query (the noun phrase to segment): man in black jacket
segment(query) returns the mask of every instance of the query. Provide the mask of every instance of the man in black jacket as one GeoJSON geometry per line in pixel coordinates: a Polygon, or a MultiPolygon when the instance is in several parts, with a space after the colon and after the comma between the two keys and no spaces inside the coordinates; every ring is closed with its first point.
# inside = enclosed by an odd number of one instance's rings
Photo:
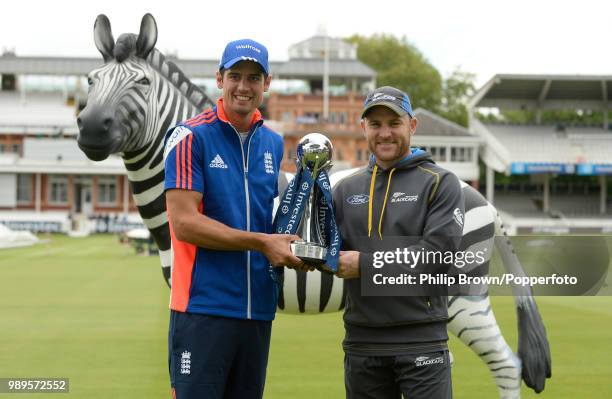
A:
{"type": "Polygon", "coordinates": [[[410,147],[410,139],[416,130],[417,122],[406,94],[392,87],[382,87],[369,94],[364,105],[361,124],[372,155],[369,165],[341,181],[334,190],[334,208],[343,239],[343,250],[340,256],[338,276],[346,279],[347,298],[344,319],[346,333],[343,345],[345,353],[345,382],[347,399],[394,399],[402,397],[412,399],[447,399],[452,397],[450,364],[447,343],[447,295],[438,289],[445,284],[434,285],[420,277],[444,277],[459,247],[463,225],[464,203],[459,181],[454,174],[437,166],[426,151],[410,147]]]}

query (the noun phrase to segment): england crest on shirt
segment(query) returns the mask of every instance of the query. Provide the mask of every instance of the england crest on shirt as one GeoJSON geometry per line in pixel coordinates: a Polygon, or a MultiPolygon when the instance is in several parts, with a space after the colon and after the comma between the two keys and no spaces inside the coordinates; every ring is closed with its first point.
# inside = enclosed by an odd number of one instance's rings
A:
{"type": "Polygon", "coordinates": [[[268,151],[267,150],[264,154],[264,162],[265,172],[268,174],[274,174],[274,169],[273,164],[272,153],[268,151]]]}

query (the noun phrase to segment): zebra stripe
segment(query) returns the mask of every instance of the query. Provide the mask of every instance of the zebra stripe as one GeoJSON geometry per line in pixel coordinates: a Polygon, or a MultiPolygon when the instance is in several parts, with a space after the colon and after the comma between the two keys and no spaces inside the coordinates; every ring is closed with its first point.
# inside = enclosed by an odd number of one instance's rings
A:
{"type": "Polygon", "coordinates": [[[454,315],[449,319],[448,329],[481,358],[491,372],[496,384],[501,398],[520,398],[521,362],[512,351],[503,337],[491,308],[489,296],[467,297],[461,297],[453,297],[449,304],[449,314],[454,315]],[[517,381],[517,383],[508,385],[507,380],[517,381]]]}

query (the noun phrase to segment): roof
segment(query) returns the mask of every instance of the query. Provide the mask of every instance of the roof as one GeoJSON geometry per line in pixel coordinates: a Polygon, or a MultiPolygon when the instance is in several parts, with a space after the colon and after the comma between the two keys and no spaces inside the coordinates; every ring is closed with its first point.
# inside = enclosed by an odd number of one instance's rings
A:
{"type": "Polygon", "coordinates": [[[469,108],[486,107],[495,107],[505,109],[524,109],[528,110],[545,109],[568,109],[583,108],[595,110],[608,109],[608,88],[612,89],[612,75],[533,75],[497,74],[478,90],[469,103],[469,108]]]}
{"type": "MultiPolygon", "coordinates": [[[[284,63],[280,63],[276,69],[272,68],[272,73],[278,77],[286,79],[302,79],[314,77],[321,78],[324,72],[324,60],[320,59],[292,59],[284,63]]],[[[376,78],[376,72],[368,66],[357,60],[343,59],[329,60],[329,74],[331,78],[337,77],[340,78],[364,78],[369,80],[376,78]]]]}
{"type": "MultiPolygon", "coordinates": [[[[480,138],[469,131],[468,129],[423,108],[418,108],[414,111],[418,121],[415,140],[420,143],[426,144],[437,143],[446,143],[450,144],[458,142],[465,144],[469,143],[478,144],[481,140],[480,138]]],[[[281,122],[278,122],[277,129],[284,132],[284,135],[288,137],[300,137],[306,134],[303,129],[307,126],[309,131],[317,131],[326,132],[325,134],[330,137],[339,137],[354,136],[361,137],[362,133],[357,124],[353,126],[320,123],[302,124],[300,129],[293,125],[281,122]]]]}
{"type": "MultiPolygon", "coordinates": [[[[66,57],[23,57],[5,54],[0,57],[0,74],[33,75],[86,75],[92,70],[102,65],[104,61],[100,58],[66,57]]],[[[280,76],[284,78],[305,79],[312,77],[321,77],[323,73],[323,59],[293,59],[288,61],[276,61],[270,62],[270,68],[273,75],[280,76]]],[[[358,60],[341,59],[331,59],[330,64],[330,77],[351,77],[372,79],[376,77],[376,72],[358,60]]],[[[214,78],[219,65],[217,60],[176,59],[168,56],[167,60],[174,62],[189,78],[214,78]]]]}
{"type": "Polygon", "coordinates": [[[416,135],[439,136],[470,137],[475,137],[468,129],[423,108],[417,108],[414,112],[418,121],[416,135]]]}
{"type": "Polygon", "coordinates": [[[290,59],[297,58],[301,55],[307,58],[318,58],[322,59],[326,48],[329,50],[330,59],[337,59],[341,58],[356,59],[357,50],[357,46],[346,41],[340,38],[335,38],[322,35],[317,35],[290,46],[289,51],[290,59]]]}

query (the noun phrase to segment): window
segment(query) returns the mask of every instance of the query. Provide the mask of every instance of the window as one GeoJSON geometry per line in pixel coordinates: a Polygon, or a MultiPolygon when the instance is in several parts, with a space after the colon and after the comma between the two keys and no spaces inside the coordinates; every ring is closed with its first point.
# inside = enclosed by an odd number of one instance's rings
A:
{"type": "Polygon", "coordinates": [[[453,147],[451,150],[451,161],[454,162],[471,162],[472,160],[473,149],[468,147],[453,147]]]}
{"type": "Polygon", "coordinates": [[[293,150],[293,148],[289,148],[287,152],[287,159],[291,160],[295,158],[294,148],[293,150]]]}
{"type": "Polygon", "coordinates": [[[292,113],[288,111],[286,111],[282,113],[282,121],[285,122],[291,122],[292,118],[292,113]]]}
{"type": "Polygon", "coordinates": [[[432,157],[435,162],[446,162],[446,147],[440,147],[433,146],[424,148],[426,152],[427,151],[431,153],[432,157]]]}
{"type": "Polygon", "coordinates": [[[458,151],[463,149],[453,147],[452,149],[451,147],[451,161],[454,162],[458,162],[459,160],[460,155],[460,151],[458,151]]]}
{"type": "Polygon", "coordinates": [[[465,159],[466,162],[471,162],[474,160],[473,149],[474,148],[466,148],[465,159]]]}
{"type": "Polygon", "coordinates": [[[343,124],[345,124],[347,121],[348,117],[346,112],[342,112],[338,113],[338,123],[343,124]]]}
{"type": "Polygon", "coordinates": [[[19,144],[13,144],[12,147],[12,152],[15,153],[19,153],[19,144]]]}
{"type": "Polygon", "coordinates": [[[19,174],[17,184],[17,203],[30,203],[32,200],[32,184],[33,174],[19,174]]]}
{"type": "Polygon", "coordinates": [[[0,144],[0,153],[4,152],[5,150],[5,146],[4,144],[0,144]]]}
{"type": "Polygon", "coordinates": [[[357,161],[361,161],[363,160],[362,156],[363,158],[363,153],[362,149],[357,149],[356,152],[356,159],[357,161]]]}
{"type": "Polygon", "coordinates": [[[438,147],[438,158],[437,160],[441,162],[446,162],[446,147],[438,147]]]}
{"type": "Polygon", "coordinates": [[[54,204],[67,204],[67,176],[51,175],[48,182],[48,197],[49,203],[54,204]]]}
{"type": "Polygon", "coordinates": [[[103,176],[98,178],[98,193],[97,202],[102,205],[116,205],[117,201],[116,190],[116,177],[112,176],[103,176]]]}

